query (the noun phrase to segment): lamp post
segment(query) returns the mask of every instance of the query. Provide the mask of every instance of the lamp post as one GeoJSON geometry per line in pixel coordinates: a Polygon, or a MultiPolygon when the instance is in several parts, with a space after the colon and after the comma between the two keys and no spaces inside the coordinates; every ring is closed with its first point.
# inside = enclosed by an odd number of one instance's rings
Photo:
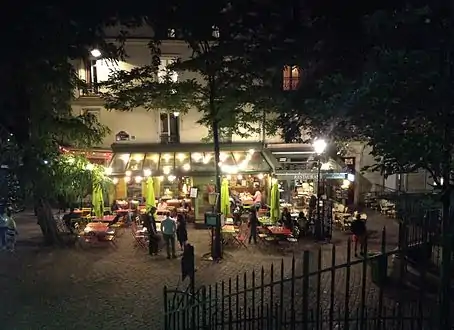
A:
{"type": "Polygon", "coordinates": [[[313,143],[314,152],[316,153],[317,157],[317,202],[316,206],[317,218],[317,223],[315,227],[316,233],[317,238],[321,239],[322,225],[320,210],[321,191],[320,187],[321,175],[321,156],[324,152],[327,146],[327,144],[325,140],[316,138],[313,143]]]}

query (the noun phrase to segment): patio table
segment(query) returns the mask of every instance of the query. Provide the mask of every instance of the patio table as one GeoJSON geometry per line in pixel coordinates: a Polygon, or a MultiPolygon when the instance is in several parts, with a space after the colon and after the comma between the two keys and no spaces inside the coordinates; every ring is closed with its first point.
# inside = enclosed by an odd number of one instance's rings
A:
{"type": "Polygon", "coordinates": [[[101,222],[108,223],[112,222],[115,218],[117,216],[111,215],[106,215],[108,216],[104,216],[100,218],[94,218],[93,217],[92,222],[101,222]]]}
{"type": "Polygon", "coordinates": [[[270,226],[272,227],[267,227],[267,229],[270,233],[271,234],[277,236],[291,236],[292,234],[292,233],[289,229],[282,227],[274,226],[270,226]]]}

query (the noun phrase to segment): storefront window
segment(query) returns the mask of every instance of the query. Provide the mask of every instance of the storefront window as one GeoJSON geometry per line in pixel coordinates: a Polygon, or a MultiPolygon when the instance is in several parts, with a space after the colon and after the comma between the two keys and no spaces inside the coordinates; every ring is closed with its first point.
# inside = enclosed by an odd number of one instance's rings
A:
{"type": "Polygon", "coordinates": [[[214,171],[215,166],[214,159],[214,153],[212,152],[205,152],[203,153],[192,153],[191,156],[191,162],[192,166],[191,170],[195,172],[203,172],[214,171]]]}
{"type": "Polygon", "coordinates": [[[128,165],[126,170],[129,171],[140,171],[142,170],[142,166],[145,155],[143,154],[132,154],[130,157],[128,165]]]}
{"type": "Polygon", "coordinates": [[[126,153],[119,153],[114,155],[113,159],[112,159],[110,167],[112,168],[112,172],[117,173],[124,172],[127,164],[128,164],[130,156],[130,154],[126,153]]]}
{"type": "Polygon", "coordinates": [[[175,161],[174,156],[176,155],[173,153],[162,153],[160,157],[159,168],[159,173],[162,175],[174,175],[175,161]]]}
{"type": "Polygon", "coordinates": [[[160,154],[158,153],[148,153],[145,158],[143,164],[143,168],[144,172],[146,171],[150,171],[149,175],[154,175],[158,173],[158,169],[159,159],[160,154]]]}
{"type": "Polygon", "coordinates": [[[177,153],[175,156],[175,168],[176,172],[181,173],[186,173],[191,170],[190,158],[190,154],[188,153],[177,153]]]}

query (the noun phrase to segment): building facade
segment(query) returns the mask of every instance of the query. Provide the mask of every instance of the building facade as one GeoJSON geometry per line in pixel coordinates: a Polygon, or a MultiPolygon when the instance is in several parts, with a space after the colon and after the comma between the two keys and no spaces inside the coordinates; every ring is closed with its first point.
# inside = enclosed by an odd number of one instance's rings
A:
{"type": "MultiPolygon", "coordinates": [[[[164,152],[166,145],[170,145],[177,153],[185,151],[183,146],[201,143],[209,134],[208,128],[197,123],[201,116],[196,109],[192,109],[187,113],[183,114],[175,112],[171,113],[164,111],[148,111],[140,107],[129,112],[105,109],[97,88],[97,84],[107,80],[111,71],[116,69],[127,70],[137,67],[152,64],[152,57],[147,45],[153,32],[144,27],[130,32],[130,38],[125,42],[126,59],[117,62],[113,62],[102,58],[102,53],[95,50],[88,55],[87,59],[74,64],[80,78],[86,81],[89,88],[85,91],[77,91],[75,100],[73,104],[73,113],[77,115],[88,112],[96,116],[100,123],[109,127],[110,132],[99,147],[103,150],[113,148],[114,155],[107,156],[115,161],[115,152],[120,149],[123,154],[130,144],[131,150],[131,159],[133,153],[143,152],[146,159],[147,149],[151,153],[159,149],[159,153],[164,152]],[[181,150],[175,149],[175,145],[181,145],[181,150]]],[[[362,167],[373,164],[373,158],[364,144],[355,143],[349,148],[347,156],[341,162],[347,160],[349,168],[353,169],[356,177],[352,185],[351,198],[355,203],[359,202],[363,194],[380,186],[388,186],[392,189],[397,189],[397,178],[393,176],[386,179],[379,173],[368,173],[360,174],[362,167]]],[[[166,72],[166,66],[176,58],[188,59],[191,54],[185,42],[174,39],[175,33],[168,30],[168,40],[161,43],[161,65],[158,72],[166,72]]],[[[232,136],[228,142],[232,144],[259,143],[266,148],[273,150],[279,154],[279,144],[283,143],[279,136],[270,136],[258,126],[258,133],[252,134],[248,137],[232,136]]],[[[285,67],[283,71],[283,91],[290,91],[299,87],[300,77],[300,70],[296,67],[285,67]]],[[[301,172],[314,170],[309,166],[296,163],[300,164],[285,173],[290,176],[301,177],[301,172]]],[[[311,146],[307,145],[293,145],[290,154],[306,153],[310,154],[311,146]]],[[[183,73],[179,75],[175,74],[172,78],[180,80],[198,78],[189,73],[183,73]]],[[[313,158],[305,157],[305,162],[313,162],[313,158]]],[[[118,31],[112,29],[110,32],[114,37],[118,31]]],[[[420,176],[411,178],[411,182],[419,180],[420,176]]],[[[236,152],[243,151],[239,149],[228,147],[236,152]]],[[[276,165],[279,157],[275,156],[276,165]]],[[[124,172],[128,165],[124,164],[124,172]]],[[[407,182],[405,187],[409,186],[407,178],[407,182]]],[[[340,166],[346,167],[345,163],[340,166]]],[[[293,158],[285,156],[290,160],[293,158]]]]}

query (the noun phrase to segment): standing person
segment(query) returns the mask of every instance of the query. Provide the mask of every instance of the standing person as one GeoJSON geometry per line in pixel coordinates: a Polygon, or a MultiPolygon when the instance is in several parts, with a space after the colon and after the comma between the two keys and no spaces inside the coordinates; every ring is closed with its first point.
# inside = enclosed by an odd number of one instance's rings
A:
{"type": "Polygon", "coordinates": [[[161,228],[163,236],[166,246],[167,255],[167,259],[171,259],[170,249],[172,252],[172,258],[176,258],[175,249],[175,242],[176,224],[175,220],[174,220],[169,216],[171,215],[167,215],[166,219],[161,222],[161,228]]]}
{"type": "Polygon", "coordinates": [[[355,257],[358,257],[357,248],[358,250],[358,241],[360,245],[360,255],[364,255],[364,248],[367,236],[367,233],[366,222],[360,218],[360,214],[358,213],[354,221],[352,222],[351,227],[351,231],[353,235],[354,247],[355,257]]]}
{"type": "Polygon", "coordinates": [[[184,247],[185,246],[188,239],[187,229],[186,226],[186,222],[183,215],[178,213],[177,218],[177,228],[176,233],[177,239],[180,245],[181,250],[183,251],[184,247]]]}
{"type": "Polygon", "coordinates": [[[257,189],[253,197],[253,199],[254,205],[256,210],[259,210],[261,208],[262,202],[262,194],[260,190],[258,189],[257,189]]]}
{"type": "Polygon", "coordinates": [[[5,207],[4,205],[0,205],[0,249],[2,250],[6,250],[7,246],[6,245],[6,241],[7,223],[7,216],[5,213],[5,207]]]}
{"type": "Polygon", "coordinates": [[[7,248],[10,252],[14,252],[16,240],[16,236],[18,235],[17,227],[13,217],[12,214],[12,209],[9,207],[6,214],[7,216],[6,227],[7,225],[6,238],[6,242],[7,248]]]}
{"type": "Polygon", "coordinates": [[[152,255],[157,255],[158,253],[158,249],[159,237],[157,232],[155,216],[156,211],[156,207],[152,207],[146,215],[145,214],[143,226],[147,228],[147,230],[149,237],[149,254],[152,255]]]}
{"type": "Polygon", "coordinates": [[[248,226],[250,230],[249,240],[249,244],[251,244],[253,238],[255,245],[257,242],[257,228],[259,223],[258,221],[257,214],[255,209],[251,209],[250,213],[249,218],[248,226]]]}

